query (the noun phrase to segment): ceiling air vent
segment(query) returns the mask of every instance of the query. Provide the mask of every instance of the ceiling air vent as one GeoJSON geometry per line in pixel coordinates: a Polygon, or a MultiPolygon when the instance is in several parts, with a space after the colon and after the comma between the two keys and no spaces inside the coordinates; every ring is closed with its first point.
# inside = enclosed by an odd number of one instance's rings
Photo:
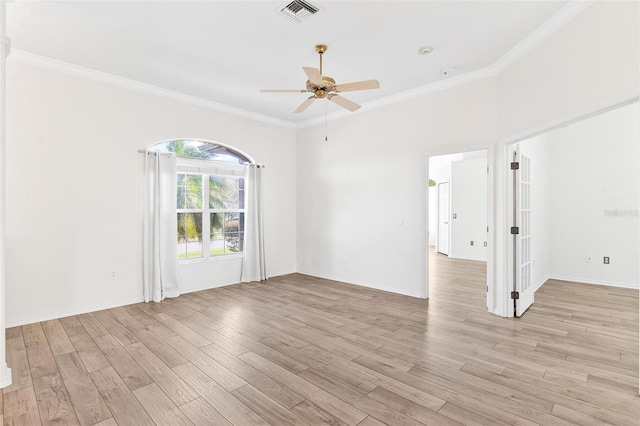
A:
{"type": "Polygon", "coordinates": [[[282,14],[292,20],[296,22],[301,22],[319,11],[319,7],[313,5],[306,1],[302,0],[295,0],[288,3],[284,6],[279,9],[282,14]]]}

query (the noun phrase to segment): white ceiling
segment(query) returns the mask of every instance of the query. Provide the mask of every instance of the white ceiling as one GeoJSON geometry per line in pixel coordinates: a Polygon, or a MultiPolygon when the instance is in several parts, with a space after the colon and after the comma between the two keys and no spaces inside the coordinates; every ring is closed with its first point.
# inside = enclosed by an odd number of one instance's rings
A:
{"type": "MultiPolygon", "coordinates": [[[[7,3],[7,32],[15,49],[151,85],[291,123],[309,122],[325,114],[325,101],[315,103],[301,115],[291,113],[308,95],[299,93],[260,93],[261,88],[303,89],[306,78],[301,66],[318,67],[318,57],[313,48],[318,43],[328,44],[328,50],[324,57],[324,73],[343,83],[374,78],[379,80],[381,89],[348,93],[344,96],[366,107],[382,100],[489,67],[503,57],[564,7],[569,1],[311,1],[322,10],[302,23],[295,23],[276,12],[288,1],[57,1],[37,2],[19,1],[7,3]],[[431,55],[421,56],[417,51],[423,44],[435,48],[431,55]],[[453,73],[445,77],[440,72],[446,68],[454,68],[453,73]]],[[[328,102],[328,113],[341,109],[328,102]]]]}

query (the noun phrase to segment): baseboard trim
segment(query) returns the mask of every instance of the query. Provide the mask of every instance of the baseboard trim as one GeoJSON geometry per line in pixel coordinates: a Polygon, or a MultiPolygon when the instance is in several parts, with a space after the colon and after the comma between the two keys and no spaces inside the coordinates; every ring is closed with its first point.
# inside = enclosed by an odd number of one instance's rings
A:
{"type": "Polygon", "coordinates": [[[222,283],[214,284],[200,288],[188,289],[189,290],[180,289],[182,290],[181,294],[188,294],[203,291],[230,286],[240,284],[239,280],[236,282],[222,283]]]}
{"type": "Polygon", "coordinates": [[[548,275],[546,276],[538,282],[538,284],[534,286],[534,292],[536,291],[550,279],[551,279],[548,275]]]}
{"type": "Polygon", "coordinates": [[[589,284],[605,286],[625,288],[632,289],[638,289],[640,288],[638,284],[619,282],[605,281],[595,280],[587,278],[555,275],[551,275],[547,278],[557,280],[566,281],[589,284]]]}
{"type": "Polygon", "coordinates": [[[473,257],[457,256],[450,254],[449,257],[453,259],[464,260],[474,261],[487,262],[486,256],[485,258],[476,257],[473,257]]]}
{"type": "Polygon", "coordinates": [[[14,327],[46,321],[72,316],[84,314],[118,307],[144,302],[144,299],[141,295],[140,297],[113,304],[94,306],[93,307],[63,312],[32,318],[16,320],[7,322],[6,328],[14,327]]]}
{"type": "Polygon", "coordinates": [[[413,291],[401,289],[393,288],[381,285],[372,285],[371,283],[367,283],[359,281],[355,281],[343,278],[343,277],[329,275],[325,275],[309,272],[299,271],[298,273],[318,278],[341,282],[346,284],[368,288],[411,297],[423,299],[422,295],[420,291],[413,291]]]}
{"type": "MultiPolygon", "coordinates": [[[[6,328],[15,327],[45,321],[94,312],[144,302],[143,296],[139,296],[141,297],[120,302],[122,303],[95,306],[88,308],[63,312],[56,314],[47,315],[30,319],[24,319],[11,321],[7,321],[6,328]]],[[[190,289],[186,291],[181,289],[181,294],[185,294],[217,288],[232,285],[239,284],[239,282],[234,282],[232,283],[225,283],[206,287],[198,289],[190,289]]],[[[276,275],[270,278],[273,278],[281,275],[276,275]]]]}

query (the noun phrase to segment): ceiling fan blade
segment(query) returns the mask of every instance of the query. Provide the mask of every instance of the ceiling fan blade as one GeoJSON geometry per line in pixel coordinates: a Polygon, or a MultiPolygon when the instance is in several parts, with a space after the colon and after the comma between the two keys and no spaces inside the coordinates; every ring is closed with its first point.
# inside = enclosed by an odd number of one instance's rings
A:
{"type": "Polygon", "coordinates": [[[308,67],[303,67],[303,69],[308,78],[314,85],[318,87],[322,87],[325,86],[325,82],[323,81],[322,76],[319,70],[319,69],[308,67]]]}
{"type": "Polygon", "coordinates": [[[314,101],[316,99],[315,96],[311,96],[302,103],[294,112],[295,113],[300,113],[305,111],[314,101]]]}
{"type": "Polygon", "coordinates": [[[335,94],[332,94],[326,97],[333,102],[350,111],[355,111],[361,107],[360,105],[345,98],[335,94]]]}
{"type": "Polygon", "coordinates": [[[283,92],[287,92],[304,93],[308,91],[305,89],[262,89],[259,91],[264,92],[272,93],[283,92]]]}
{"type": "Polygon", "coordinates": [[[337,85],[335,87],[335,91],[339,92],[354,91],[359,90],[376,89],[380,87],[379,81],[375,80],[365,80],[367,81],[362,81],[343,84],[337,85]]]}

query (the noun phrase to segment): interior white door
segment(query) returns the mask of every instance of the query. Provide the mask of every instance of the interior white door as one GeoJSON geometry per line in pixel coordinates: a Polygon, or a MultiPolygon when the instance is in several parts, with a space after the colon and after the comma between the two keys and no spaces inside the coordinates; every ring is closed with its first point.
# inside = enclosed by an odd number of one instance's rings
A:
{"type": "Polygon", "coordinates": [[[514,300],[515,316],[521,316],[534,303],[534,292],[531,285],[532,269],[531,246],[531,159],[524,155],[520,155],[517,149],[513,151],[514,160],[511,164],[513,175],[513,221],[512,234],[514,250],[513,267],[514,291],[511,296],[514,300]]]}
{"type": "Polygon", "coordinates": [[[449,182],[438,183],[438,240],[437,251],[442,254],[449,255],[449,243],[450,235],[449,231],[450,211],[450,201],[449,182]]]}

